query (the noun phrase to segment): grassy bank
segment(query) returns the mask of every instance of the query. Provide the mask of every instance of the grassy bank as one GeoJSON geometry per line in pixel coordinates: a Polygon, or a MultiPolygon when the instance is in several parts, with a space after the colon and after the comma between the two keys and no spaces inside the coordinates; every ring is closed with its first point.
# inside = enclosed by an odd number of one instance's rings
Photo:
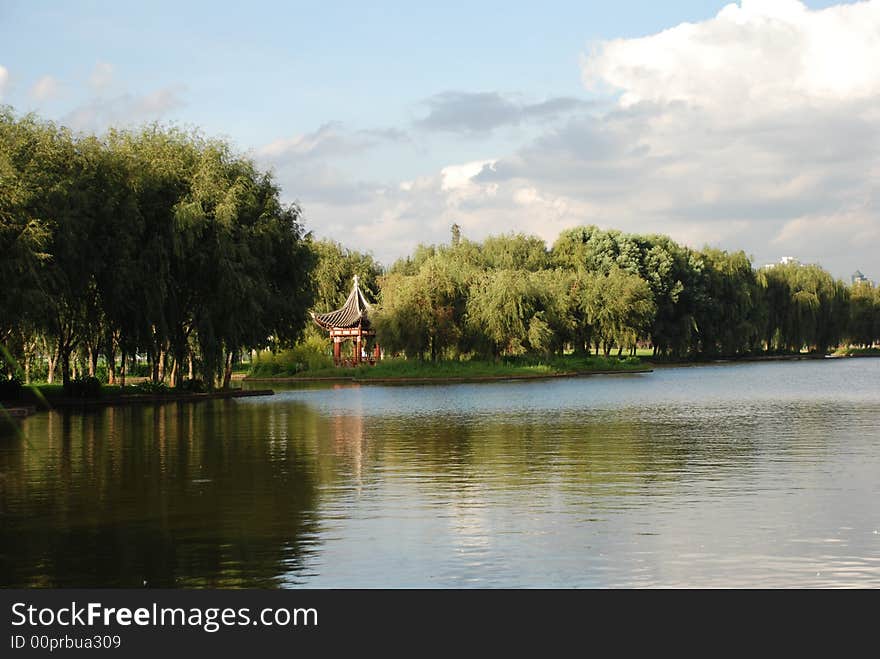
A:
{"type": "Polygon", "coordinates": [[[834,356],[848,357],[869,356],[880,356],[880,348],[873,347],[869,348],[856,348],[848,347],[846,348],[840,348],[834,352],[834,356]]]}
{"type": "Polygon", "coordinates": [[[511,358],[496,362],[474,360],[458,361],[421,362],[414,360],[392,359],[381,361],[374,366],[364,365],[353,368],[338,368],[334,367],[285,372],[280,368],[269,374],[264,369],[248,378],[253,380],[279,378],[305,379],[318,378],[348,378],[367,381],[372,380],[473,379],[519,377],[546,377],[570,374],[600,372],[629,372],[646,370],[644,365],[638,358],[615,358],[566,356],[539,361],[522,358],[511,358]]]}

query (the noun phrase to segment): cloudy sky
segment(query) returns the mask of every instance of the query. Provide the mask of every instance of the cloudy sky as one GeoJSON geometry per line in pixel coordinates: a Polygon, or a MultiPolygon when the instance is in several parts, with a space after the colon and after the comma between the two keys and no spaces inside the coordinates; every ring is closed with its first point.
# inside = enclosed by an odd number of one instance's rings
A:
{"type": "Polygon", "coordinates": [[[614,2],[488,2],[400,3],[40,2],[0,0],[0,102],[88,131],[155,120],[199,127],[211,135],[223,135],[275,172],[288,201],[300,201],[310,230],[374,254],[386,264],[421,242],[446,242],[453,221],[472,239],[510,230],[534,233],[551,242],[562,229],[585,223],[643,233],[665,233],[688,245],[743,249],[760,265],[787,256],[820,263],[842,278],[857,268],[880,280],[880,0],[839,4],[818,0],[744,0],[740,2],[628,0],[614,2]]]}

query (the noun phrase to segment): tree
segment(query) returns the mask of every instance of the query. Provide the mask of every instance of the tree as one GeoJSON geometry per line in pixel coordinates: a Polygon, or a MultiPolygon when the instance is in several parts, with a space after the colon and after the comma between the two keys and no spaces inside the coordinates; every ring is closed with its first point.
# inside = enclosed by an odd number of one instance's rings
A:
{"type": "Polygon", "coordinates": [[[627,272],[620,268],[614,267],[605,275],[595,273],[589,276],[582,290],[581,304],[591,328],[593,341],[597,346],[601,346],[606,357],[610,355],[612,346],[617,345],[619,353],[626,349],[634,348],[638,340],[647,333],[656,313],[656,308],[649,285],[637,275],[627,272]]]}
{"type": "Polygon", "coordinates": [[[315,311],[327,312],[340,308],[351,291],[353,276],[358,275],[360,285],[365,294],[373,299],[378,299],[379,279],[383,272],[382,267],[371,254],[358,252],[344,247],[339,242],[321,240],[312,242],[312,248],[317,256],[317,264],[313,273],[316,289],[315,311]]]}

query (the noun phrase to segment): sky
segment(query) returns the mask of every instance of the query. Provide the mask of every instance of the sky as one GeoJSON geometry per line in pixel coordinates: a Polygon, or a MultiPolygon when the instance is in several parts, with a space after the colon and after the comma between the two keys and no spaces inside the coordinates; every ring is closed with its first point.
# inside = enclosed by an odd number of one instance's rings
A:
{"type": "Polygon", "coordinates": [[[355,2],[64,2],[0,0],[0,102],[89,133],[154,121],[199,128],[209,135],[225,137],[275,175],[285,200],[301,204],[307,230],[372,254],[387,265],[419,244],[448,242],[453,222],[472,240],[510,231],[536,234],[551,244],[563,229],[587,223],[631,232],[668,234],[683,244],[745,250],[758,266],[787,256],[822,265],[846,280],[855,268],[880,281],[880,0],[847,3],[789,0],[696,1],[375,3],[355,2]]]}

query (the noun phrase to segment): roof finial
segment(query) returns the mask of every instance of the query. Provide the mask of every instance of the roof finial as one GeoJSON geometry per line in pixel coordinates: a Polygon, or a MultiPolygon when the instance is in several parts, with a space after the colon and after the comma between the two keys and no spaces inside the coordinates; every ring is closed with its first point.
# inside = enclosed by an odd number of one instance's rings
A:
{"type": "Polygon", "coordinates": [[[359,284],[359,278],[357,274],[355,274],[353,278],[355,288],[358,288],[359,284]]]}

